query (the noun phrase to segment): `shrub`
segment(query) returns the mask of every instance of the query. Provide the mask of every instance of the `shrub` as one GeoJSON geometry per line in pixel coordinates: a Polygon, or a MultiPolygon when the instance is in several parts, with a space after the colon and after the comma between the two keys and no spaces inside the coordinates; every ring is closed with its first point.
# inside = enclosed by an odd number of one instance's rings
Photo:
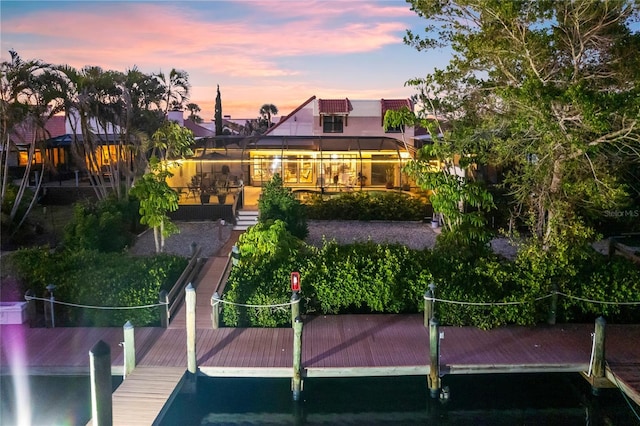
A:
{"type": "Polygon", "coordinates": [[[326,199],[319,195],[312,197],[309,203],[305,205],[308,219],[329,220],[396,220],[400,221],[421,220],[427,215],[428,205],[426,199],[413,196],[405,193],[392,191],[382,192],[374,192],[363,191],[346,193],[326,199]]]}
{"type": "MultiPolygon", "coordinates": [[[[403,246],[390,244],[358,243],[340,246],[331,241],[318,250],[312,248],[275,259],[269,257],[257,258],[232,270],[225,299],[238,303],[277,304],[287,302],[289,294],[289,273],[298,270],[301,275],[302,312],[309,314],[379,313],[415,313],[423,311],[423,296],[430,282],[436,282],[436,298],[469,303],[465,304],[436,303],[436,315],[443,325],[471,325],[486,329],[509,324],[530,325],[547,321],[551,299],[541,297],[549,295],[555,286],[564,293],[587,299],[611,301],[636,301],[640,290],[640,270],[628,261],[617,258],[610,260],[586,246],[573,246],[569,257],[546,252],[532,246],[524,250],[514,263],[485,251],[473,256],[468,252],[460,258],[450,246],[445,250],[411,250],[403,246]],[[473,303],[513,302],[476,307],[473,303]]],[[[591,320],[600,315],[608,315],[608,321],[640,321],[634,306],[604,305],[560,297],[558,322],[591,320]]],[[[227,325],[276,326],[288,325],[290,318],[288,309],[263,310],[258,313],[224,305],[224,320],[227,325]]]]}
{"type": "Polygon", "coordinates": [[[286,225],[288,231],[296,237],[302,240],[308,235],[308,228],[304,208],[289,188],[284,187],[282,179],[279,174],[275,174],[273,178],[264,186],[259,203],[259,221],[263,223],[269,223],[278,220],[282,220],[286,225]]]}
{"type": "MultiPolygon", "coordinates": [[[[252,227],[240,237],[239,246],[241,257],[240,264],[233,267],[225,288],[225,300],[239,304],[269,305],[286,303],[289,299],[289,281],[291,272],[299,269],[306,252],[304,244],[287,230],[284,221],[276,220],[272,225],[259,223],[252,227]]],[[[227,326],[267,326],[272,327],[285,324],[290,318],[289,311],[283,308],[247,308],[224,303],[222,319],[227,326]]]]}
{"type": "Polygon", "coordinates": [[[103,201],[93,202],[87,201],[76,203],[74,207],[74,215],[72,221],[66,226],[63,240],[66,247],[76,249],[98,250],[104,252],[120,251],[131,243],[134,236],[132,232],[137,221],[135,214],[135,203],[127,201],[120,201],[110,198],[103,201]]]}
{"type": "MultiPolygon", "coordinates": [[[[139,306],[158,303],[158,295],[161,289],[168,290],[175,282],[187,264],[187,260],[177,256],[164,254],[142,258],[131,257],[123,253],[103,253],[87,250],[54,252],[47,249],[22,249],[12,254],[11,262],[23,284],[23,291],[30,289],[39,297],[47,296],[46,285],[56,284],[55,295],[56,299],[70,304],[110,307],[139,306]]],[[[58,305],[56,320],[58,324],[69,326],[122,326],[127,320],[138,326],[158,325],[159,320],[158,308],[134,309],[105,309],[83,308],[62,305],[58,305]]]]}

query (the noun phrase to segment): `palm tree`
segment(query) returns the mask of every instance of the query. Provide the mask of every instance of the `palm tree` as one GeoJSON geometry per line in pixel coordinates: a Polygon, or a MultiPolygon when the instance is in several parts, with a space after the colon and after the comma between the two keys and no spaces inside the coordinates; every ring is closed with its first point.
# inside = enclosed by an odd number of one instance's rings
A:
{"type": "Polygon", "coordinates": [[[193,103],[189,103],[186,105],[186,109],[190,112],[190,114],[187,119],[190,119],[196,123],[200,123],[204,120],[197,114],[201,111],[201,109],[197,104],[193,103]]]}
{"type": "Polygon", "coordinates": [[[187,71],[177,70],[175,68],[170,71],[168,78],[162,71],[155,75],[155,76],[164,92],[162,98],[165,108],[165,116],[170,109],[175,109],[180,110],[189,99],[190,85],[187,71]]]}
{"type": "Polygon", "coordinates": [[[129,172],[130,166],[129,146],[130,140],[128,115],[131,110],[131,96],[125,84],[126,77],[123,73],[114,71],[104,71],[100,67],[88,66],[79,71],[69,66],[60,67],[68,79],[68,93],[66,102],[67,120],[75,135],[81,135],[81,138],[75,138],[72,153],[75,157],[77,164],[85,167],[97,197],[103,200],[112,192],[120,199],[126,198],[129,187],[120,180],[124,177],[130,182],[132,177],[129,172]],[[110,179],[105,179],[105,174],[109,175],[110,179]]]}
{"type": "MultiPolygon", "coordinates": [[[[19,209],[27,192],[32,161],[38,148],[42,151],[42,159],[46,159],[44,148],[41,144],[48,136],[45,127],[47,120],[60,111],[63,104],[61,93],[63,85],[61,78],[50,65],[39,60],[23,61],[15,51],[10,51],[11,61],[0,64],[0,109],[2,125],[0,129],[0,135],[2,146],[0,169],[1,180],[0,201],[3,206],[7,201],[12,206],[8,215],[9,224],[13,224],[17,221],[19,209]],[[17,189],[13,200],[8,200],[9,175],[8,170],[11,152],[17,148],[11,138],[14,133],[22,125],[34,130],[30,140],[21,141],[29,146],[28,157],[24,172],[17,189]]],[[[23,224],[36,201],[33,195],[14,232],[23,224]]],[[[36,183],[35,194],[39,190],[44,174],[40,173],[40,178],[36,183]]],[[[42,172],[48,164],[43,161],[42,172]]]]}
{"type": "Polygon", "coordinates": [[[278,109],[275,105],[271,104],[264,104],[260,109],[259,113],[261,117],[266,123],[266,125],[267,129],[272,126],[272,124],[271,120],[272,116],[278,114],[278,109]]]}

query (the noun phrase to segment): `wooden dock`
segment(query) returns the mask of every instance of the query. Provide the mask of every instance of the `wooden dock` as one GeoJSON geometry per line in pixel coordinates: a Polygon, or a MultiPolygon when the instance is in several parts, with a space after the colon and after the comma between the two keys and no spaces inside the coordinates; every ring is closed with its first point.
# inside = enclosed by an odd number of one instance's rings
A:
{"type": "MultiPolygon", "coordinates": [[[[341,377],[429,375],[429,334],[421,314],[411,315],[348,315],[308,316],[304,318],[301,358],[301,377],[341,377]]],[[[440,327],[440,375],[455,374],[570,372],[581,373],[589,370],[594,324],[565,324],[552,326],[526,327],[506,327],[485,331],[472,327],[440,327]]],[[[211,329],[211,296],[224,277],[231,247],[237,240],[236,234],[217,256],[209,258],[196,282],[196,361],[199,374],[216,377],[278,377],[289,378],[293,376],[293,328],[231,328],[211,329]]],[[[136,368],[113,393],[114,424],[153,424],[154,419],[160,419],[184,381],[187,363],[186,309],[183,305],[171,319],[169,328],[139,328],[135,330],[136,368]]],[[[32,328],[16,325],[1,327],[0,374],[12,374],[11,366],[18,357],[30,375],[89,375],[89,350],[101,339],[111,348],[112,375],[124,375],[123,328],[32,328]]],[[[640,406],[640,325],[606,325],[606,377],[640,406]]]]}
{"type": "MultiPolygon", "coordinates": [[[[302,377],[323,377],[429,375],[429,339],[421,315],[337,315],[305,317],[302,344],[302,377]]],[[[508,327],[485,331],[470,327],[442,327],[441,354],[441,374],[464,374],[520,372],[580,372],[589,370],[592,324],[572,324],[537,327],[508,327]]],[[[242,377],[291,377],[293,365],[293,332],[291,328],[264,329],[254,328],[197,329],[196,354],[199,374],[211,376],[242,377]]],[[[66,374],[89,374],[89,349],[101,339],[111,347],[113,374],[119,375],[123,373],[122,328],[86,329],[82,328],[31,329],[24,326],[1,326],[2,350],[0,364],[1,374],[11,374],[10,361],[12,348],[18,348],[28,373],[45,375],[66,374]]],[[[187,367],[186,333],[184,329],[139,328],[135,330],[136,374],[143,371],[172,371],[171,378],[161,383],[146,384],[149,399],[157,398],[151,390],[170,398],[187,367]]],[[[608,362],[607,377],[640,405],[639,369],[640,357],[640,325],[607,325],[606,354],[608,362]]],[[[117,391],[114,395],[114,416],[121,408],[115,402],[117,391]]],[[[141,403],[137,406],[151,409],[152,403],[141,403]]],[[[124,383],[133,386],[132,374],[124,383]]],[[[154,409],[160,416],[163,405],[154,409]]]]}
{"type": "MultiPolygon", "coordinates": [[[[156,420],[162,417],[179,391],[186,376],[184,367],[137,367],[120,385],[112,395],[113,426],[147,426],[155,424],[156,420]]],[[[92,425],[93,421],[89,421],[88,425],[92,425]]]]}

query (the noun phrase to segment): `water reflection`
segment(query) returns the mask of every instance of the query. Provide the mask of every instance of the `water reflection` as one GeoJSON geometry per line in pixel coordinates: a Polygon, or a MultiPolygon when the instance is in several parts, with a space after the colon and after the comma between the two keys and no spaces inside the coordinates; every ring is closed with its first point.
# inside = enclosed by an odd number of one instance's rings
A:
{"type": "MultiPolygon", "coordinates": [[[[422,424],[437,425],[598,425],[640,425],[617,389],[603,390],[598,398],[591,396],[588,384],[578,374],[445,376],[443,383],[450,387],[451,397],[447,402],[430,399],[425,377],[318,379],[307,379],[304,384],[303,399],[300,403],[293,403],[289,379],[259,379],[199,378],[197,394],[179,394],[173,402],[161,424],[165,426],[214,425],[316,425],[393,426],[422,424]]],[[[28,376],[31,402],[29,409],[32,425],[85,425],[91,414],[89,377],[48,377],[28,376]]],[[[0,380],[0,425],[18,425],[15,409],[17,401],[12,376],[2,376],[0,380]]],[[[114,389],[119,385],[122,377],[114,377],[114,389]]]]}
{"type": "Polygon", "coordinates": [[[597,399],[591,398],[589,386],[577,375],[549,374],[545,375],[508,375],[444,377],[451,390],[451,399],[447,402],[430,399],[424,377],[325,379],[306,379],[302,403],[292,403],[288,379],[222,379],[204,378],[199,382],[197,395],[181,395],[175,400],[161,425],[392,425],[436,424],[441,425],[514,425],[537,424],[588,425],[632,425],[638,423],[617,390],[606,391],[597,399]]]}

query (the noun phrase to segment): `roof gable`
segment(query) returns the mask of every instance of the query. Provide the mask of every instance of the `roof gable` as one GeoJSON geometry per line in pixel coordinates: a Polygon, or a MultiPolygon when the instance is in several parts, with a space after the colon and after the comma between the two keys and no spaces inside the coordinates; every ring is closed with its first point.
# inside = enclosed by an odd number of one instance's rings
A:
{"type": "Polygon", "coordinates": [[[403,107],[407,107],[411,112],[413,109],[410,99],[381,99],[381,114],[383,118],[387,110],[398,110],[403,107]]]}
{"type": "Polygon", "coordinates": [[[353,108],[348,98],[343,99],[318,99],[319,111],[320,115],[344,114],[348,114],[353,108]]]}
{"type": "Polygon", "coordinates": [[[205,137],[214,136],[215,132],[212,131],[203,126],[196,123],[191,119],[185,119],[183,123],[184,127],[192,131],[194,137],[205,137]]]}
{"type": "Polygon", "coordinates": [[[45,121],[45,133],[38,133],[35,123],[32,121],[24,121],[16,126],[12,132],[11,137],[17,144],[30,144],[39,140],[51,138],[66,134],[66,119],[64,115],[54,115],[45,121]]]}
{"type": "Polygon", "coordinates": [[[291,112],[291,113],[284,117],[281,117],[279,122],[277,123],[273,126],[268,129],[265,133],[265,135],[267,135],[277,128],[283,123],[290,119],[292,117],[294,117],[297,112],[298,112],[314,100],[315,100],[316,96],[315,95],[311,97],[306,101],[291,112]]]}

